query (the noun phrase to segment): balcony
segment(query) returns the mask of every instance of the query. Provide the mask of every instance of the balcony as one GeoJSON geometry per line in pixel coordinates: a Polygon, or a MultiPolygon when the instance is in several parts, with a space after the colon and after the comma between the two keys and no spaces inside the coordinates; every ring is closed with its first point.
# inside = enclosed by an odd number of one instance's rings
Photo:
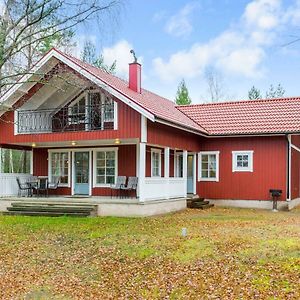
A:
{"type": "Polygon", "coordinates": [[[108,104],[91,106],[81,106],[65,107],[53,109],[29,110],[21,110],[17,111],[17,120],[16,124],[18,133],[21,134],[44,133],[59,132],[82,131],[109,130],[114,129],[114,106],[113,102],[108,104]]]}

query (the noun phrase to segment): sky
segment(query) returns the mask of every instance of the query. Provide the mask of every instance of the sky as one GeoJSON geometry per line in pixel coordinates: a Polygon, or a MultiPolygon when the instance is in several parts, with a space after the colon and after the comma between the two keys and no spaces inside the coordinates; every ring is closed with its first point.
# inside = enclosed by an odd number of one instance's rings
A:
{"type": "Polygon", "coordinates": [[[109,64],[117,60],[117,75],[126,79],[128,75],[128,63],[133,61],[129,49],[134,49],[139,60],[142,64],[142,86],[171,100],[175,99],[177,88],[180,81],[185,79],[193,103],[209,102],[207,82],[205,76],[208,70],[214,70],[222,80],[224,88],[224,100],[234,100],[247,99],[249,90],[253,85],[260,89],[264,94],[271,84],[276,85],[280,83],[286,91],[286,96],[300,96],[299,72],[300,68],[300,41],[289,44],[300,36],[300,0],[182,0],[126,0],[119,10],[119,15],[115,14],[100,27],[94,22],[80,29],[77,34],[77,52],[80,52],[84,39],[90,39],[96,44],[99,52],[103,52],[105,62],[109,64]]]}

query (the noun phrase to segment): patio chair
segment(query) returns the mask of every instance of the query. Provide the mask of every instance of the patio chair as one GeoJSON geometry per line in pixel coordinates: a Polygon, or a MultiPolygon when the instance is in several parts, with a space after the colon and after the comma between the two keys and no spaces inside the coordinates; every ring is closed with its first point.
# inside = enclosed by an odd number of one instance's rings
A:
{"type": "Polygon", "coordinates": [[[121,187],[121,191],[127,192],[127,195],[129,195],[129,192],[134,191],[135,191],[135,195],[137,198],[137,192],[138,178],[136,177],[129,177],[128,180],[127,186],[123,186],[121,187]]]}
{"type": "Polygon", "coordinates": [[[25,191],[27,192],[27,196],[29,196],[31,191],[31,186],[26,183],[21,183],[20,179],[17,176],[16,180],[18,185],[19,190],[18,191],[18,197],[22,196],[22,192],[25,191]]]}
{"type": "Polygon", "coordinates": [[[61,177],[59,176],[52,176],[52,182],[48,182],[48,190],[55,190],[57,189],[60,182],[61,177]]]}
{"type": "Polygon", "coordinates": [[[110,186],[111,190],[111,199],[113,195],[113,191],[116,190],[120,197],[120,194],[121,188],[125,186],[126,180],[126,176],[118,176],[115,184],[110,186]]]}

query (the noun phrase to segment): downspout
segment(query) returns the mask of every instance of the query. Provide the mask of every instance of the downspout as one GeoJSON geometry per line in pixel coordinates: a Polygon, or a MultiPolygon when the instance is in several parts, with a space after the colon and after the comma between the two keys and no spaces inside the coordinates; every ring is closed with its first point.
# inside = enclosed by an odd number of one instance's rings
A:
{"type": "Polygon", "coordinates": [[[287,197],[286,201],[291,201],[291,156],[292,152],[291,141],[291,136],[292,135],[288,134],[286,136],[288,144],[287,147],[287,197]]]}

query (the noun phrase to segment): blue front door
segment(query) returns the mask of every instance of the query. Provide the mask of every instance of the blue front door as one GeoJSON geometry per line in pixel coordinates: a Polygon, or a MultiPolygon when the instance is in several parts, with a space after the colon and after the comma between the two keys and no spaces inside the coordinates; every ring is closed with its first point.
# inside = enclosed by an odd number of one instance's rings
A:
{"type": "Polygon", "coordinates": [[[74,178],[74,194],[77,195],[89,195],[89,186],[90,180],[89,176],[90,172],[89,167],[89,157],[90,153],[88,152],[74,152],[74,167],[75,171],[74,178]]]}
{"type": "Polygon", "coordinates": [[[194,194],[194,155],[188,155],[187,166],[187,193],[192,194],[194,194]]]}

